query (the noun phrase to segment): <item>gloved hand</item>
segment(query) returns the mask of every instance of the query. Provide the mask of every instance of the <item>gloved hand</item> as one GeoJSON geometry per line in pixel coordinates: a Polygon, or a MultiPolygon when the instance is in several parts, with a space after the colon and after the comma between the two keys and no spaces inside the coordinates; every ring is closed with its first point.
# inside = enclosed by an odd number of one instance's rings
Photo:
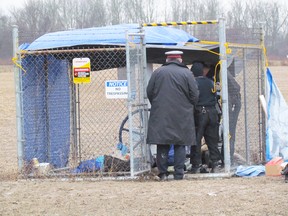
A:
{"type": "Polygon", "coordinates": [[[221,91],[221,83],[220,82],[216,82],[215,85],[215,87],[217,91],[221,91]]]}
{"type": "Polygon", "coordinates": [[[117,149],[121,151],[121,155],[124,156],[128,153],[128,148],[122,143],[118,143],[117,145],[117,149]]]}

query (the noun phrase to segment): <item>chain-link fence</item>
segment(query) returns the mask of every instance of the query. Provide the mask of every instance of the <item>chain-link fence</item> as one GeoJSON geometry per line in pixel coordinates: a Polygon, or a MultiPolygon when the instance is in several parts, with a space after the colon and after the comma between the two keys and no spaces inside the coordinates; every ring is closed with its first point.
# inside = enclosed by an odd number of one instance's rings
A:
{"type": "MultiPolygon", "coordinates": [[[[265,117],[259,101],[259,95],[264,95],[264,87],[263,85],[264,75],[261,67],[262,51],[261,47],[247,46],[243,47],[231,44],[228,49],[231,49],[231,53],[228,57],[228,77],[227,81],[228,87],[228,97],[229,137],[231,157],[234,164],[258,164],[265,161],[265,117]]],[[[222,113],[220,117],[219,136],[219,149],[223,152],[223,118],[225,118],[222,113]]],[[[216,68],[216,82],[219,82],[222,86],[219,69],[216,68]]],[[[221,109],[222,98],[220,96],[219,103],[221,109]]],[[[154,70],[160,66],[162,65],[154,65],[154,70]]],[[[213,76],[215,68],[212,67],[213,76]]],[[[187,66],[191,69],[191,64],[187,66]]],[[[222,95],[220,91],[218,95],[222,95]]]]}
{"type": "MultiPolygon", "coordinates": [[[[30,51],[18,54],[18,77],[16,81],[19,89],[16,88],[18,138],[18,166],[25,177],[50,176],[118,176],[132,176],[150,170],[150,151],[146,144],[146,136],[148,113],[149,108],[145,96],[146,84],[148,80],[148,67],[151,71],[162,65],[153,63],[153,55],[149,55],[155,50],[159,51],[159,47],[149,47],[147,57],[143,32],[127,35],[127,46],[80,46],[64,49],[57,49],[42,51],[30,51]],[[76,59],[89,59],[89,68],[76,68],[72,61],[76,59]],[[75,82],[75,79],[86,79],[85,83],[75,82]]],[[[262,53],[260,46],[241,46],[230,44],[228,58],[228,73],[239,86],[239,91],[235,95],[228,81],[228,90],[229,102],[228,107],[230,131],[229,143],[235,140],[235,144],[230,146],[232,153],[235,145],[235,160],[239,160],[243,163],[251,164],[260,163],[263,159],[265,121],[259,101],[259,95],[263,94],[262,53]]],[[[205,56],[215,64],[221,62],[219,49],[213,47],[213,52],[196,44],[183,47],[184,53],[190,55],[188,50],[192,49],[192,58],[185,56],[189,68],[193,59],[200,59],[205,56]]],[[[211,25],[210,33],[205,35],[209,41],[209,35],[218,37],[216,25],[211,25]]],[[[221,82],[219,70],[217,81],[221,82]]],[[[165,52],[169,47],[160,47],[165,52]]],[[[159,58],[154,62],[159,63],[159,58]]]]}
{"type": "Polygon", "coordinates": [[[22,136],[18,142],[18,148],[19,166],[22,167],[21,173],[29,177],[41,175],[51,176],[76,175],[111,176],[130,176],[148,169],[148,156],[145,141],[147,114],[143,112],[147,107],[144,102],[144,73],[143,66],[145,62],[144,58],[145,50],[142,43],[144,35],[133,35],[133,39],[139,37],[138,43],[128,41],[126,47],[95,47],[91,48],[79,47],[67,50],[31,51],[21,55],[21,61],[19,83],[20,111],[24,115],[18,118],[21,125],[20,136],[22,136]],[[74,68],[73,63],[75,59],[90,59],[91,70],[84,74],[74,68]],[[80,79],[89,77],[89,83],[74,83],[75,78],[80,79]]]}
{"type": "MultiPolygon", "coordinates": [[[[229,130],[228,137],[231,162],[235,165],[244,164],[257,164],[265,162],[265,117],[260,104],[259,95],[265,95],[265,88],[264,84],[265,77],[263,69],[263,54],[262,45],[260,44],[262,35],[261,29],[247,29],[243,35],[236,31],[230,31],[225,33],[229,42],[225,44],[227,51],[227,72],[228,110],[227,117],[222,112],[220,117],[219,138],[219,149],[224,153],[223,145],[224,141],[223,132],[223,127],[224,119],[229,117],[229,130]]],[[[201,39],[199,43],[186,44],[192,48],[198,48],[205,50],[199,44],[219,44],[219,25],[207,25],[206,21],[204,24],[198,22],[196,26],[181,23],[175,27],[187,31],[197,38],[201,39]]],[[[205,58],[203,53],[195,53],[196,55],[192,56],[193,61],[202,61],[213,66],[211,78],[214,82],[218,82],[223,85],[221,78],[221,69],[222,64],[221,55],[220,51],[212,52],[209,49],[204,51],[218,57],[216,63],[210,60],[216,57],[205,58]]],[[[184,55],[184,62],[190,64],[189,60],[184,55]]],[[[221,109],[223,100],[221,96],[219,102],[221,109]]],[[[162,65],[154,65],[154,69],[161,66],[162,65]]],[[[191,64],[187,66],[191,69],[191,64]]],[[[220,91],[218,95],[222,95],[220,91]]]]}
{"type": "Polygon", "coordinates": [[[235,159],[245,160],[246,164],[257,164],[264,161],[265,143],[265,116],[260,104],[259,96],[264,94],[264,74],[261,65],[262,53],[262,49],[249,46],[243,48],[230,46],[233,51],[233,60],[228,68],[228,73],[230,73],[230,78],[228,77],[229,112],[230,147],[230,151],[235,152],[235,159]],[[240,88],[237,87],[238,84],[240,88]]]}

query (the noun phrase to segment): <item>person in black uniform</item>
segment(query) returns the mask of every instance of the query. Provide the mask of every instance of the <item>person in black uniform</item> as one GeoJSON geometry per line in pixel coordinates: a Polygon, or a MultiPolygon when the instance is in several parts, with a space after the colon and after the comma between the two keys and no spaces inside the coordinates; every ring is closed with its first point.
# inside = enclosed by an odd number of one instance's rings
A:
{"type": "Polygon", "coordinates": [[[218,148],[218,131],[219,125],[218,116],[218,112],[216,108],[217,99],[216,96],[216,92],[214,92],[214,86],[213,81],[206,76],[210,69],[210,66],[202,62],[194,62],[191,68],[191,72],[192,71],[198,84],[199,94],[199,99],[196,105],[194,119],[195,117],[196,137],[197,146],[191,146],[191,154],[190,163],[192,164],[191,173],[197,173],[199,172],[204,173],[208,171],[202,166],[201,151],[202,138],[204,137],[206,143],[208,147],[209,153],[211,172],[215,172],[218,165],[219,160],[221,160],[221,154],[218,148]]]}
{"type": "Polygon", "coordinates": [[[170,145],[174,144],[174,179],[178,180],[183,179],[186,154],[186,146],[196,145],[194,118],[194,106],[197,102],[199,93],[196,80],[190,70],[182,62],[182,51],[171,51],[166,53],[166,62],[159,68],[155,70],[152,74],[146,89],[148,98],[151,104],[151,109],[148,123],[147,144],[156,144],[157,146],[156,162],[159,173],[158,177],[162,180],[165,180],[169,174],[167,170],[168,168],[168,164],[170,145]]]}

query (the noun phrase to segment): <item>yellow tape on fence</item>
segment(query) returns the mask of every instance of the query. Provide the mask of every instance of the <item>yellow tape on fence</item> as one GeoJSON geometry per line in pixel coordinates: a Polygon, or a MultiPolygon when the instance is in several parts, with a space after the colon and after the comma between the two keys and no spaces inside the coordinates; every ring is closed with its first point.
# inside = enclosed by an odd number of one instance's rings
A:
{"type": "Polygon", "coordinates": [[[19,68],[24,71],[24,75],[26,72],[26,70],[17,62],[18,60],[17,56],[16,56],[12,58],[12,62],[19,68]]]}
{"type": "Polygon", "coordinates": [[[213,51],[201,46],[198,45],[202,43],[200,42],[196,42],[198,43],[193,42],[189,42],[184,45],[186,46],[192,46],[193,48],[193,46],[198,48],[199,49],[204,50],[213,54],[220,56],[220,53],[216,52],[213,51]]]}
{"type": "Polygon", "coordinates": [[[265,63],[265,67],[269,67],[267,54],[266,49],[266,47],[264,46],[262,46],[264,58],[265,63]]]}

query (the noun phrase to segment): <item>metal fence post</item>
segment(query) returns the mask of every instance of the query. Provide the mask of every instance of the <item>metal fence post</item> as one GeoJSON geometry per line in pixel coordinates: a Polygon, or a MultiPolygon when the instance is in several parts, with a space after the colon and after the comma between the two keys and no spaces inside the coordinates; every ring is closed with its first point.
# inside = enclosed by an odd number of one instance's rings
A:
{"type": "MultiPolygon", "coordinates": [[[[23,124],[23,116],[22,95],[22,73],[21,68],[19,68],[15,63],[14,65],[14,74],[15,84],[16,104],[16,115],[17,135],[17,148],[18,166],[18,170],[20,173],[23,168],[23,162],[24,158],[23,151],[23,141],[24,143],[23,134],[23,129],[24,131],[23,124]]],[[[18,31],[18,27],[17,25],[13,25],[12,35],[13,39],[13,59],[14,57],[17,64],[21,64],[20,54],[18,53],[19,41],[18,31]]]]}
{"type": "Polygon", "coordinates": [[[142,63],[141,67],[142,71],[141,73],[142,77],[142,81],[141,86],[143,92],[141,96],[140,97],[142,105],[143,103],[144,110],[143,115],[144,113],[143,120],[144,134],[144,138],[143,143],[145,151],[145,157],[146,161],[150,163],[152,159],[151,157],[150,159],[150,145],[148,146],[146,142],[146,138],[148,129],[148,100],[146,90],[147,85],[148,81],[147,72],[147,68],[146,49],[146,45],[145,32],[142,26],[140,26],[140,34],[144,34],[142,35],[141,36],[141,52],[142,56],[141,57],[142,63]]]}
{"type": "Polygon", "coordinates": [[[132,113],[132,103],[131,86],[131,75],[130,58],[130,54],[129,39],[129,35],[127,31],[126,33],[126,65],[127,73],[128,91],[128,96],[127,100],[128,106],[128,113],[129,119],[128,117],[129,127],[129,134],[130,152],[130,176],[133,177],[134,177],[134,156],[132,132],[133,128],[132,113]]]}
{"type": "MultiPolygon", "coordinates": [[[[261,62],[261,92],[262,90],[261,94],[264,94],[265,99],[267,99],[268,94],[267,90],[266,81],[267,80],[265,68],[266,68],[266,64],[265,47],[265,35],[264,26],[264,22],[261,22],[260,25],[260,45],[262,49],[261,62]]],[[[266,161],[266,133],[267,117],[264,115],[263,119],[262,117],[263,126],[262,128],[264,132],[263,135],[264,145],[263,143],[262,149],[263,153],[262,156],[262,160],[265,161],[266,161]]]]}
{"type": "Polygon", "coordinates": [[[246,159],[246,163],[250,165],[250,155],[249,138],[248,120],[248,116],[247,99],[248,95],[247,90],[248,92],[247,85],[247,72],[246,68],[247,68],[246,64],[247,61],[246,54],[247,56],[246,49],[243,49],[243,61],[244,59],[243,68],[243,77],[244,95],[244,107],[245,131],[245,140],[246,156],[245,154],[246,159]]]}
{"type": "Polygon", "coordinates": [[[227,73],[227,63],[226,46],[225,48],[226,40],[225,23],[225,19],[220,17],[219,22],[219,33],[220,51],[221,69],[222,89],[222,102],[223,122],[223,132],[224,150],[224,154],[225,172],[230,172],[230,150],[229,131],[229,120],[228,99],[228,94],[227,73]]]}

